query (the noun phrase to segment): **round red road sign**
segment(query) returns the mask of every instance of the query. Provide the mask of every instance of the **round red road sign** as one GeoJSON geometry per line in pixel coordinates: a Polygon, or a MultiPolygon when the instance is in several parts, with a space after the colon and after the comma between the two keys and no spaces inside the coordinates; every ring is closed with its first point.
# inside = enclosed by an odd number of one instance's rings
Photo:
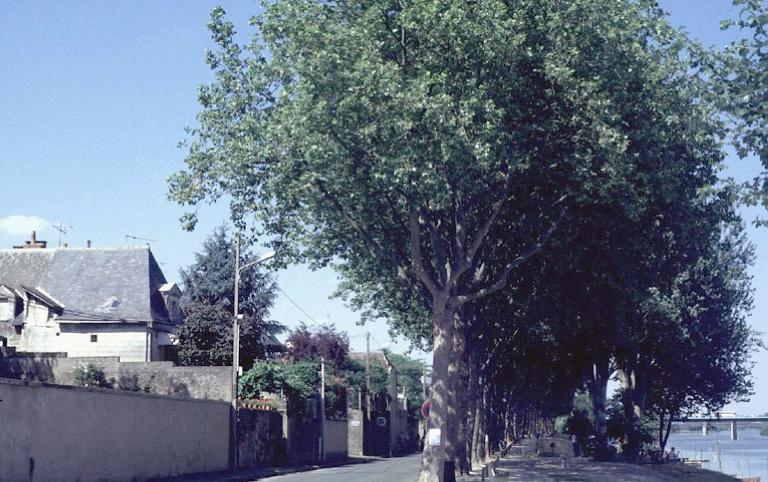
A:
{"type": "Polygon", "coordinates": [[[421,411],[422,415],[425,419],[429,419],[431,400],[426,400],[423,404],[421,408],[421,411]]]}

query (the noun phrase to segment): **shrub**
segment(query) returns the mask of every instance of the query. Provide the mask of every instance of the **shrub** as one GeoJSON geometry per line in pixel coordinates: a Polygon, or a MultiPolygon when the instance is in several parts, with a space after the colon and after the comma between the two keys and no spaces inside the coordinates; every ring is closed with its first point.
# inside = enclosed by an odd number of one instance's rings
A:
{"type": "Polygon", "coordinates": [[[87,387],[94,387],[111,388],[111,383],[106,378],[104,374],[103,368],[89,362],[85,367],[79,366],[74,369],[73,373],[74,383],[80,386],[87,387]]]}

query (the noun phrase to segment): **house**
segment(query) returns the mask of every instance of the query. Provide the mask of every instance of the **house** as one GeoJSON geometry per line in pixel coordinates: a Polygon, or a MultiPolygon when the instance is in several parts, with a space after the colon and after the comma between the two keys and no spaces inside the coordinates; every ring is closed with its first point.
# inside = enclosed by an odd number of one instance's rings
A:
{"type": "Polygon", "coordinates": [[[15,348],[16,352],[53,353],[66,353],[68,357],[119,357],[119,361],[158,361],[171,359],[174,329],[182,317],[179,305],[181,290],[173,283],[168,283],[149,247],[119,248],[47,248],[45,242],[37,241],[33,233],[32,240],[14,249],[0,251],[0,345],[15,348]]]}

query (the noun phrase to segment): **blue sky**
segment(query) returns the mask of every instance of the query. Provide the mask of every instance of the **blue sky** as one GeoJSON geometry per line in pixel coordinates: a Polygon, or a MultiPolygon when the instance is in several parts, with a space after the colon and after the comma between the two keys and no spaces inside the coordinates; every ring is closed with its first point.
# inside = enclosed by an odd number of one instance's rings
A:
{"type": "MultiPolygon", "coordinates": [[[[72,246],[84,246],[88,239],[96,246],[121,246],[134,244],[125,235],[154,239],[151,247],[168,278],[176,281],[179,268],[190,263],[206,235],[228,218],[225,205],[203,207],[196,232],[182,232],[177,221],[183,210],[167,200],[166,177],[183,167],[184,152],[176,145],[185,138],[184,127],[195,125],[197,87],[212,78],[204,62],[204,50],[212,46],[206,26],[211,8],[221,3],[242,33],[259,3],[251,1],[134,1],[0,2],[0,167],[3,173],[0,191],[0,247],[9,247],[28,238],[27,231],[37,226],[41,237],[56,245],[59,236],[49,223],[71,226],[65,240],[72,246]]],[[[364,350],[364,333],[371,330],[373,348],[391,344],[385,323],[356,327],[357,317],[338,300],[327,299],[338,283],[332,270],[312,272],[300,265],[278,273],[280,287],[316,321],[329,320],[350,333],[353,349],[364,350]]],[[[729,37],[718,30],[719,20],[731,13],[729,0],[662,0],[661,5],[670,12],[673,23],[684,26],[707,45],[723,45],[729,37]]],[[[752,323],[759,330],[768,331],[766,320],[768,291],[768,231],[750,228],[750,237],[757,246],[758,261],[753,270],[756,300],[752,323]]],[[[761,390],[768,378],[768,356],[763,352],[756,357],[756,395],[749,405],[736,406],[742,412],[768,411],[768,395],[761,390]]],[[[271,315],[290,327],[307,318],[281,294],[271,315]]],[[[760,170],[756,162],[730,160],[727,174],[746,180],[760,170]]],[[[752,219],[759,210],[751,209],[745,214],[752,219]]],[[[406,343],[391,345],[398,350],[406,349],[406,343]]]]}

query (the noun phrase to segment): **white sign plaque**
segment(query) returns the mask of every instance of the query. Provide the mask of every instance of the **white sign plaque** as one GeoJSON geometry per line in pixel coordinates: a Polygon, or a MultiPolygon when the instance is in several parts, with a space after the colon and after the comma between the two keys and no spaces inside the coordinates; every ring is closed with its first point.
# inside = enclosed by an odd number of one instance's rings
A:
{"type": "Polygon", "coordinates": [[[428,444],[430,446],[440,446],[441,433],[441,429],[437,428],[432,428],[428,430],[427,436],[428,444]]]}

